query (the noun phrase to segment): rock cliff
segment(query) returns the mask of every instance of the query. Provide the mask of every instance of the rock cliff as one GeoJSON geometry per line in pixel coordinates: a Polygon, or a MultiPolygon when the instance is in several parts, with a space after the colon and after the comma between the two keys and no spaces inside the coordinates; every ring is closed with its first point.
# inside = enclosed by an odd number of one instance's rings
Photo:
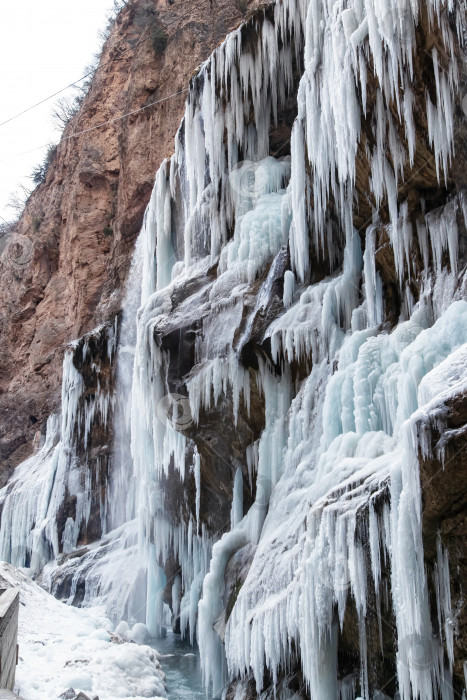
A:
{"type": "Polygon", "coordinates": [[[62,359],[65,345],[111,318],[118,312],[136,235],[140,229],[156,171],[163,159],[173,151],[174,137],[184,111],[186,91],[191,75],[229,31],[236,27],[255,3],[238,3],[221,0],[197,2],[133,0],[119,13],[103,51],[89,91],[78,114],[68,123],[44,182],[33,192],[13,234],[3,244],[0,279],[2,303],[0,313],[0,459],[3,483],[13,468],[33,450],[33,437],[50,413],[59,409],[62,359]]]}

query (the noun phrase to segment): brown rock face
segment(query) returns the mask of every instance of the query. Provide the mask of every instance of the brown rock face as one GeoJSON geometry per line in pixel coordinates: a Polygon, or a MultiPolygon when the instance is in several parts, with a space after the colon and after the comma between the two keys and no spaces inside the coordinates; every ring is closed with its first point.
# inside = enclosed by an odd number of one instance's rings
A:
{"type": "Polygon", "coordinates": [[[48,415],[59,407],[62,360],[64,345],[117,314],[135,237],[139,230],[158,166],[173,149],[174,137],[183,115],[186,90],[191,74],[231,29],[240,24],[248,4],[226,0],[192,3],[181,0],[131,0],[117,18],[111,34],[104,47],[99,67],[80,111],[67,126],[45,182],[34,191],[15,230],[6,241],[0,260],[0,416],[0,463],[5,476],[32,451],[32,438],[48,415]]]}

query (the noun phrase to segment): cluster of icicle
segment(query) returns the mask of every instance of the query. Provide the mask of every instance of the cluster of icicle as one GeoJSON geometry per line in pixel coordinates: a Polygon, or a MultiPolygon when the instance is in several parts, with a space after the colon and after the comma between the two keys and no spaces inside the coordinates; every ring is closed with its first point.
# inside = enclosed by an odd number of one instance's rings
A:
{"type": "MultiPolygon", "coordinates": [[[[243,678],[253,671],[258,691],[263,687],[265,665],[274,681],[289,667],[293,646],[300,657],[305,680],[312,698],[354,697],[356,686],[364,699],[369,697],[366,627],[368,585],[373,585],[379,606],[382,562],[390,561],[393,603],[398,639],[397,672],[401,698],[452,698],[453,643],[446,555],[438,544],[438,638],[433,635],[423,560],[417,426],[466,376],[449,372],[454,352],[466,353],[467,305],[461,298],[457,275],[458,216],[466,214],[463,195],[418,222],[413,232],[406,203],[397,207],[398,183],[415,161],[413,65],[416,26],[423,6],[415,0],[316,0],[285,0],[274,5],[274,18],[257,24],[257,45],[253,51],[242,46],[242,28],[233,34],[212,55],[192,84],[174,156],[160,167],[142,234],[146,251],[133,385],[132,450],[141,491],[140,509],[147,556],[162,567],[170,554],[178,554],[183,581],[177,576],[173,588],[174,610],[181,606],[191,631],[198,610],[198,638],[206,686],[218,695],[228,679],[243,678]],[[161,420],[160,405],[168,392],[167,359],[156,339],[172,309],[172,291],[189,277],[201,276],[218,261],[217,279],[188,301],[204,322],[197,348],[198,364],[187,385],[194,421],[224,394],[231,395],[236,414],[241,400],[248,406],[250,380],[231,347],[241,320],[244,294],[288,241],[293,266],[284,278],[284,313],[267,331],[274,360],[283,367],[280,376],[261,359],[256,381],[265,398],[266,426],[260,440],[248,450],[248,466],[259,486],[255,505],[243,515],[241,473],[235,476],[231,531],[213,545],[195,521],[182,534],[165,520],[161,477],[172,463],[184,479],[187,441],[169,421],[161,420]],[[373,121],[375,139],[366,154],[371,167],[370,188],[378,207],[387,198],[390,220],[387,230],[399,279],[413,275],[411,252],[415,239],[426,267],[419,303],[407,294],[400,323],[392,334],[381,332],[384,310],[382,282],[374,266],[378,210],[367,228],[365,250],[353,226],[357,151],[364,117],[373,121]],[[269,157],[268,129],[293,87],[293,54],[304,69],[298,91],[298,116],[292,129],[291,159],[269,157]],[[249,542],[257,546],[252,565],[226,626],[224,645],[214,628],[223,611],[223,573],[231,555],[249,542]],[[349,595],[354,599],[359,621],[360,677],[338,680],[335,611],[342,626],[349,595]],[[334,261],[342,272],[308,287],[310,256],[334,261]],[[312,357],[314,367],[296,395],[287,363],[312,357]],[[412,649],[429,639],[432,663],[422,666],[410,663],[412,649]],[[367,508],[370,556],[357,536],[357,517],[367,508]],[[369,64],[377,84],[370,115],[366,101],[369,64]],[[448,383],[435,383],[437,367],[442,367],[448,383]],[[441,266],[446,251],[450,260],[449,272],[441,266]],[[432,259],[436,282],[427,274],[432,259]],[[327,203],[334,201],[333,221],[327,203]]],[[[437,48],[432,48],[436,101],[426,96],[426,118],[439,178],[446,175],[453,150],[453,107],[458,78],[453,39],[447,15],[454,3],[431,0],[425,6],[431,24],[439,26],[448,59],[441,70],[437,48]]],[[[164,575],[155,563],[148,582],[148,623],[161,612],[164,575]]],[[[199,512],[199,454],[193,459],[199,512]]],[[[258,304],[267,297],[268,276],[258,294],[258,304]]]]}
{"type": "MultiPolygon", "coordinates": [[[[159,170],[141,234],[143,250],[142,294],[139,316],[132,391],[131,443],[136,479],[140,486],[137,499],[144,559],[155,563],[148,568],[147,625],[152,633],[160,631],[164,617],[163,592],[166,582],[163,567],[169,557],[175,555],[180,563],[180,573],[173,582],[173,613],[180,616],[182,630],[189,629],[193,638],[202,583],[210,565],[212,541],[198,521],[190,521],[187,527],[170,525],[165,515],[161,477],[167,477],[172,462],[183,481],[186,468],[186,438],[164,415],[169,389],[166,378],[167,358],[155,338],[171,311],[171,295],[179,280],[202,275],[219,258],[220,279],[209,289],[204,308],[211,308],[204,322],[204,333],[197,346],[197,356],[203,361],[189,385],[191,413],[197,421],[201,407],[211,406],[211,389],[216,404],[222,392],[233,388],[236,411],[241,397],[248,401],[249,377],[229,350],[242,313],[242,299],[248,285],[263,271],[271,258],[287,240],[290,223],[289,197],[285,188],[290,177],[290,158],[269,157],[269,130],[277,120],[278,110],[293,91],[293,65],[302,55],[306,2],[275,4],[272,21],[266,18],[249,26],[257,35],[254,53],[244,52],[242,28],[230,35],[203,66],[190,91],[183,123],[177,135],[174,154],[159,170]],[[234,221],[235,236],[226,246],[228,230],[234,221]],[[254,123],[249,123],[249,113],[254,113],[254,123]],[[183,231],[174,230],[180,220],[183,231]],[[253,210],[262,212],[262,219],[255,215],[253,210]],[[225,134],[225,145],[218,147],[225,134]]],[[[197,515],[199,511],[200,487],[199,456],[195,449],[191,466],[197,488],[197,515]]],[[[202,314],[199,304],[192,313],[202,314]]]]}
{"type": "MultiPolygon", "coordinates": [[[[66,349],[63,364],[61,416],[51,415],[47,422],[46,435],[39,452],[21,464],[15,471],[11,480],[0,492],[0,501],[2,509],[0,536],[0,558],[20,567],[28,566],[35,572],[40,571],[49,560],[75,549],[82,525],[87,523],[90,515],[93,486],[90,473],[77,457],[76,448],[79,440],[86,450],[91,429],[97,420],[105,427],[112,411],[113,397],[110,392],[101,388],[99,381],[99,367],[92,365],[97,378],[97,390],[89,400],[82,401],[85,388],[84,378],[74,363],[86,363],[89,351],[90,336],[80,345],[77,340],[66,349]],[[61,539],[59,535],[57,517],[66,496],[77,499],[75,517],[68,516],[61,539]]],[[[116,325],[97,328],[94,334],[105,334],[108,359],[111,363],[115,355],[117,342],[116,325]]],[[[106,503],[101,501],[101,522],[102,532],[106,531],[106,503]]]]}
{"type": "MultiPolygon", "coordinates": [[[[421,12],[426,8],[431,26],[438,22],[447,56],[443,71],[436,47],[431,50],[436,90],[436,104],[426,93],[426,117],[438,175],[447,173],[453,149],[454,93],[459,80],[453,38],[446,10],[453,10],[453,2],[404,0],[337,2],[324,0],[309,4],[306,30],[305,69],[298,92],[298,117],[292,133],[292,176],[291,183],[293,218],[290,246],[295,271],[301,280],[305,279],[310,258],[308,254],[309,238],[316,254],[326,255],[331,261],[337,257],[336,249],[341,241],[333,233],[336,227],[329,218],[328,198],[332,194],[339,223],[347,241],[353,234],[353,213],[357,150],[360,143],[362,118],[372,118],[374,146],[366,145],[366,156],[371,167],[370,188],[378,207],[386,198],[390,217],[388,232],[393,247],[396,267],[401,278],[406,266],[411,273],[409,254],[412,238],[411,224],[407,220],[407,204],[398,210],[397,189],[406,169],[413,166],[415,153],[413,58],[415,47],[415,28],[421,12]],[[372,114],[367,107],[367,80],[377,78],[372,114]],[[398,137],[399,125],[404,128],[407,149],[398,137]],[[313,191],[313,207],[308,194],[313,191]],[[368,71],[371,63],[374,75],[368,71]]],[[[432,246],[448,247],[451,261],[456,260],[457,244],[455,234],[439,241],[432,237],[432,246]]],[[[463,3],[457,3],[460,18],[463,3]]]]}

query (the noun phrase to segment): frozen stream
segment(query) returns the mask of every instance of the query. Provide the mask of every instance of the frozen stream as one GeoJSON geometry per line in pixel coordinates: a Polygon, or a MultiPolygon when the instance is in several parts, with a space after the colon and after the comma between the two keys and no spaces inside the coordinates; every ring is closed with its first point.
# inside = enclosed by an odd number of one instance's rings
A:
{"type": "Polygon", "coordinates": [[[197,649],[191,646],[188,642],[181,640],[180,635],[175,634],[170,629],[165,640],[158,640],[154,646],[161,655],[161,664],[166,677],[166,687],[169,700],[207,698],[203,690],[199,656],[197,649]]]}

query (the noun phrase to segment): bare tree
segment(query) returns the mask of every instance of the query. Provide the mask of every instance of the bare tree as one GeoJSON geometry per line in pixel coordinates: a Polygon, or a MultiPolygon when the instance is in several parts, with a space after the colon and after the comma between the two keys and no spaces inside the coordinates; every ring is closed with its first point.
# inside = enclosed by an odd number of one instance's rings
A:
{"type": "Polygon", "coordinates": [[[9,234],[13,232],[17,223],[17,220],[11,221],[7,221],[2,218],[0,220],[0,239],[9,234]]]}
{"type": "Polygon", "coordinates": [[[19,183],[18,187],[18,191],[11,193],[7,203],[7,207],[15,211],[18,217],[21,215],[28,199],[31,194],[31,190],[19,183]]]}
{"type": "Polygon", "coordinates": [[[56,103],[52,111],[52,121],[57,130],[62,132],[72,118],[77,112],[79,108],[79,104],[77,102],[76,97],[71,98],[69,97],[61,97],[56,103]]]}

